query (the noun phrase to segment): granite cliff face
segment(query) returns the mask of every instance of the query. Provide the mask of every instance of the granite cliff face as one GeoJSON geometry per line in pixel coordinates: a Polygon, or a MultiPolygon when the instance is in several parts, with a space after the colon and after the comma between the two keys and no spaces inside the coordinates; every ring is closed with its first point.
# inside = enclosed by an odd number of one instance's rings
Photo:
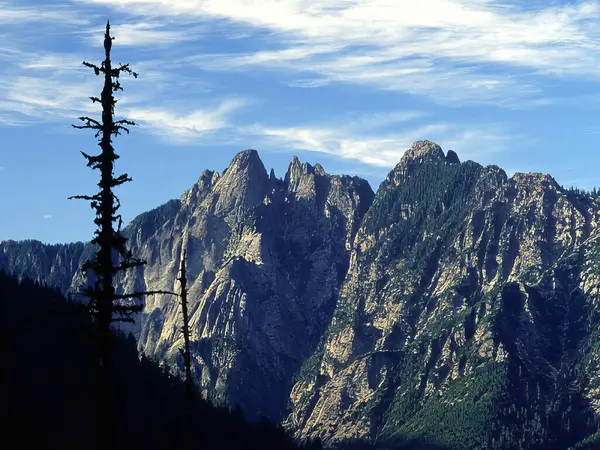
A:
{"type": "Polygon", "coordinates": [[[291,394],[292,408],[286,424],[299,438],[320,436],[326,444],[346,447],[353,441],[371,442],[379,448],[394,448],[415,440],[456,448],[566,448],[596,429],[598,408],[597,295],[599,277],[597,266],[599,200],[565,191],[547,174],[516,174],[509,179],[499,167],[483,167],[470,161],[460,163],[455,152],[445,154],[434,142],[416,142],[387,177],[358,231],[351,253],[350,266],[330,324],[316,353],[308,360],[291,394]]]}
{"type": "MultiPolygon", "coordinates": [[[[448,448],[569,448],[596,432],[600,410],[600,312],[597,299],[600,280],[600,256],[597,245],[600,198],[563,189],[548,174],[516,174],[510,178],[498,167],[460,161],[455,151],[444,152],[433,142],[418,141],[409,149],[375,194],[360,178],[329,176],[319,164],[313,167],[293,159],[283,180],[267,173],[255,150],[240,152],[221,175],[207,170],[184,196],[136,218],[125,230],[134,253],[149,263],[120,281],[120,289],[140,288],[173,290],[182,249],[187,248],[195,374],[206,396],[241,406],[250,417],[262,415],[281,421],[299,439],[320,437],[327,446],[395,448],[417,441],[448,448]]],[[[88,245],[45,246],[31,241],[0,243],[0,267],[50,283],[66,291],[82,284],[77,268],[92,250],[88,245]]],[[[148,298],[135,331],[141,351],[180,367],[178,349],[182,344],[177,301],[167,295],[148,298]]]]}
{"type": "MultiPolygon", "coordinates": [[[[134,254],[149,262],[146,266],[130,272],[119,283],[118,290],[151,289],[177,291],[176,277],[182,250],[186,248],[188,257],[188,280],[195,374],[205,394],[220,402],[239,404],[249,417],[264,415],[274,420],[283,420],[294,376],[301,364],[314,350],[330,320],[341,284],[347,271],[351,246],[358,227],[374,196],[368,182],[355,177],[329,176],[319,164],[313,167],[294,158],[283,180],[268,174],[255,150],[246,150],[237,155],[222,175],[206,170],[196,184],[180,198],[135,218],[124,231],[134,254]]],[[[28,276],[76,293],[83,282],[79,266],[93,251],[90,245],[45,246],[35,241],[0,243],[0,265],[10,272],[28,276]]],[[[164,295],[148,297],[134,331],[141,351],[176,367],[181,365],[179,350],[183,344],[179,308],[176,297],[164,295]]]]}

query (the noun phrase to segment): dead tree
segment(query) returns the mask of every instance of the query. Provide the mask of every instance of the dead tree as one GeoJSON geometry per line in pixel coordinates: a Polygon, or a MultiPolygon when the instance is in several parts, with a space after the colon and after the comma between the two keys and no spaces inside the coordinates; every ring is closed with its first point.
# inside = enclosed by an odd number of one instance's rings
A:
{"type": "Polygon", "coordinates": [[[92,103],[100,103],[102,110],[101,121],[88,117],[78,117],[84,124],[72,126],[79,129],[90,129],[96,132],[95,137],[99,138],[100,154],[91,155],[81,152],[88,162],[87,166],[100,171],[99,193],[92,195],[81,195],[70,198],[89,200],[96,213],[95,223],[98,227],[92,242],[98,249],[94,258],[85,262],[81,268],[86,277],[89,270],[93,271],[96,279],[93,283],[83,289],[82,294],[89,297],[88,310],[94,321],[96,332],[96,342],[98,355],[97,378],[97,415],[96,420],[98,449],[107,449],[111,447],[110,441],[113,429],[112,412],[110,362],[112,339],[111,326],[113,322],[134,322],[132,315],[143,309],[143,304],[136,304],[134,300],[150,294],[169,293],[164,291],[134,292],[125,294],[117,294],[114,285],[115,278],[123,271],[143,265],[145,261],[133,257],[132,252],[126,247],[127,239],[121,235],[122,217],[117,212],[120,207],[120,201],[113,192],[113,188],[133,180],[126,174],[114,176],[114,163],[119,157],[112,146],[112,137],[120,135],[123,131],[129,133],[129,126],[136,126],[134,122],[127,120],[114,120],[114,109],[117,102],[113,94],[122,89],[119,79],[122,74],[129,74],[137,78],[138,74],[132,71],[128,64],[113,66],[111,59],[112,38],[110,34],[110,25],[107,21],[104,42],[105,57],[100,66],[86,62],[82,64],[94,70],[95,74],[104,76],[104,84],[100,98],[91,96],[92,103]]]}
{"type": "Polygon", "coordinates": [[[190,344],[189,323],[187,295],[186,253],[184,249],[180,269],[180,275],[178,279],[181,288],[180,295],[183,319],[183,325],[182,329],[184,337],[184,348],[179,350],[183,357],[185,368],[185,388],[189,397],[192,392],[191,363],[190,344]]]}

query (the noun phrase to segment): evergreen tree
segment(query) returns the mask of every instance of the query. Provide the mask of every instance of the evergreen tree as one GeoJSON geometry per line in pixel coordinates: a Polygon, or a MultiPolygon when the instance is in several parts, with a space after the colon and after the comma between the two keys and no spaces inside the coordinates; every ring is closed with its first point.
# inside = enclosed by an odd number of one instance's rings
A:
{"type": "Polygon", "coordinates": [[[129,74],[137,78],[138,74],[132,71],[128,64],[113,66],[111,59],[111,50],[113,37],[110,36],[110,25],[107,21],[104,41],[105,57],[100,66],[83,61],[85,66],[93,69],[96,75],[104,74],[104,86],[100,97],[90,97],[93,103],[99,102],[103,108],[101,121],[88,117],[79,117],[84,125],[73,125],[76,129],[94,129],[102,152],[96,156],[81,152],[88,162],[88,166],[101,172],[98,194],[92,195],[80,195],[69,198],[89,200],[96,213],[95,223],[98,227],[92,241],[98,248],[95,258],[84,263],[81,270],[87,275],[89,270],[93,271],[96,279],[92,285],[84,288],[83,292],[90,300],[88,306],[95,323],[98,356],[97,379],[97,430],[98,448],[109,448],[110,437],[112,429],[111,420],[111,392],[109,372],[111,349],[111,322],[133,322],[132,314],[141,311],[143,304],[135,304],[134,299],[139,299],[144,295],[166,292],[160,291],[117,294],[114,285],[115,277],[122,271],[142,265],[146,262],[133,257],[132,252],[125,247],[127,239],[121,235],[122,218],[117,212],[120,206],[119,200],[113,192],[113,188],[133,180],[126,174],[114,176],[114,163],[119,157],[112,146],[112,136],[117,136],[123,131],[129,133],[129,126],[136,126],[134,122],[127,120],[114,121],[114,109],[117,102],[113,94],[122,89],[119,79],[122,74],[129,74]],[[114,223],[118,223],[116,230],[114,223]]]}

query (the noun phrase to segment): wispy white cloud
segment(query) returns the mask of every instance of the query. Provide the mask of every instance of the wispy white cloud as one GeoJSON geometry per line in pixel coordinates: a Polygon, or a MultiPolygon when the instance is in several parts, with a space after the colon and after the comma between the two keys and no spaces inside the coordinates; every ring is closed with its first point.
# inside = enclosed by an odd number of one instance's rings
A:
{"type": "Polygon", "coordinates": [[[84,57],[69,53],[34,53],[22,55],[22,58],[18,65],[22,70],[34,70],[38,71],[49,70],[54,72],[59,71],[63,72],[73,70],[86,70],[82,64],[84,57]]]}
{"type": "MultiPolygon", "coordinates": [[[[425,111],[413,110],[396,110],[366,114],[346,113],[334,119],[329,119],[325,125],[287,126],[271,125],[263,122],[249,125],[234,121],[234,115],[250,104],[250,99],[238,98],[213,99],[206,108],[194,109],[180,102],[168,102],[161,107],[148,105],[139,92],[122,99],[118,113],[140,124],[142,132],[157,134],[172,142],[181,143],[197,143],[199,138],[218,139],[226,134],[229,142],[251,142],[257,146],[264,145],[273,147],[320,152],[378,167],[388,167],[394,165],[405,151],[414,141],[426,138],[467,151],[472,147],[476,153],[482,151],[481,143],[485,142],[487,152],[504,148],[505,143],[499,136],[507,136],[505,130],[486,127],[486,132],[477,131],[473,126],[466,127],[444,121],[431,120],[425,111]],[[390,134],[389,128],[396,130],[390,134]]],[[[6,100],[0,102],[0,111],[10,111],[41,120],[73,119],[78,114],[97,113],[98,106],[88,101],[88,96],[97,90],[98,79],[92,75],[84,82],[72,84],[67,91],[59,80],[31,77],[19,77],[4,86],[0,80],[0,90],[7,89],[6,100]]],[[[25,64],[31,69],[43,72],[50,67],[62,67],[66,64],[62,57],[50,56],[35,58],[25,64]]]]}
{"type": "Polygon", "coordinates": [[[195,138],[231,126],[230,115],[247,105],[249,101],[245,99],[225,99],[213,108],[199,109],[184,113],[175,113],[165,109],[145,107],[134,107],[125,109],[124,114],[135,121],[143,124],[145,129],[149,132],[165,136],[173,140],[181,142],[195,138]]]}
{"type": "Polygon", "coordinates": [[[428,115],[425,111],[408,110],[404,111],[396,111],[378,112],[366,114],[362,114],[356,117],[351,116],[344,120],[337,119],[338,127],[341,131],[352,133],[357,129],[363,132],[371,131],[381,129],[393,125],[413,121],[417,119],[423,118],[428,115]]]}
{"type": "MultiPolygon", "coordinates": [[[[195,109],[180,101],[182,93],[195,98],[200,85],[209,90],[188,65],[216,71],[226,70],[275,69],[290,72],[286,80],[291,86],[318,87],[334,83],[352,83],[427,97],[453,107],[471,103],[490,103],[513,108],[534,107],[554,102],[544,92],[536,75],[590,76],[583,72],[600,60],[594,53],[600,33],[593,25],[600,16],[597,2],[590,1],[568,6],[528,9],[491,0],[423,0],[415,3],[402,0],[267,0],[258,3],[245,0],[74,0],[87,10],[92,5],[105,5],[127,13],[123,22],[114,21],[113,30],[119,44],[128,47],[172,46],[173,53],[157,52],[155,61],[132,61],[132,67],[143,75],[128,87],[119,102],[118,114],[140,123],[144,130],[181,142],[208,135],[213,139],[219,130],[227,130],[232,139],[255,139],[295,149],[319,151],[381,167],[392,165],[413,141],[425,138],[477,154],[479,141],[486,140],[486,152],[506,148],[505,132],[500,128],[483,132],[470,125],[461,125],[451,119],[424,121],[424,111],[395,111],[328,121],[325,125],[288,126],[274,125],[257,119],[257,125],[234,124],[234,114],[246,106],[248,100],[226,99],[216,93],[208,103],[215,106],[195,109]],[[190,30],[202,35],[209,19],[214,33],[229,37],[261,31],[261,39],[248,41],[243,47],[256,50],[240,54],[198,54],[186,43],[185,48],[172,45],[191,39],[190,30]],[[405,124],[413,119],[416,123],[389,134],[386,127],[405,124]],[[162,67],[177,66],[183,72],[172,78],[162,67]],[[163,102],[169,92],[178,96],[173,103],[163,102]]],[[[38,52],[25,55],[16,65],[19,70],[0,78],[0,123],[15,125],[27,120],[64,120],[85,113],[98,113],[98,105],[92,105],[88,97],[99,92],[99,80],[91,74],[73,77],[73,71],[85,71],[80,54],[38,52]],[[67,90],[63,84],[66,73],[71,81],[67,90]]],[[[71,31],[96,48],[101,46],[102,28],[71,31]]],[[[41,16],[30,15],[31,20],[41,20],[41,16]]],[[[44,10],[49,14],[61,8],[44,10]]]]}
{"type": "Polygon", "coordinates": [[[477,156],[506,149],[509,140],[505,130],[498,126],[486,126],[487,132],[474,131],[474,126],[463,126],[440,121],[422,125],[407,127],[392,133],[378,132],[376,136],[368,131],[373,131],[368,125],[363,128],[355,126],[340,126],[272,127],[259,125],[243,128],[242,131],[255,137],[262,145],[278,147],[283,146],[290,149],[319,152],[345,159],[355,160],[372,166],[391,167],[397,163],[406,149],[414,142],[425,138],[435,141],[446,148],[457,148],[463,157],[477,156]]]}
{"type": "Polygon", "coordinates": [[[65,4],[52,6],[36,4],[35,7],[29,7],[15,6],[6,2],[0,2],[0,23],[6,25],[22,25],[23,23],[34,22],[44,23],[53,22],[55,27],[57,24],[62,26],[77,25],[79,26],[88,24],[89,20],[75,11],[71,6],[65,4]]]}
{"type": "Polygon", "coordinates": [[[596,26],[600,13],[598,2],[594,0],[535,8],[524,8],[520,2],[498,2],[494,0],[335,0],[266,0],[259,2],[234,0],[85,0],[135,13],[142,17],[162,15],[175,23],[192,17],[219,19],[271,32],[270,48],[243,54],[198,55],[193,61],[211,70],[266,68],[282,69],[300,76],[291,81],[291,85],[312,87],[334,82],[356,83],[418,95],[424,95],[446,104],[491,102],[514,108],[523,97],[543,105],[548,102],[535,81],[524,74],[598,77],[600,29],[596,26]]]}
{"type": "MultiPolygon", "coordinates": [[[[65,80],[69,80],[69,86],[74,85],[79,96],[85,88],[89,91],[81,99],[85,100],[95,92],[99,93],[102,87],[102,80],[93,74],[92,70],[82,64],[83,60],[99,64],[98,60],[80,54],[70,53],[39,52],[29,54],[22,54],[17,64],[19,76],[5,77],[5,84],[10,84],[20,77],[36,80],[43,84],[50,79],[51,83],[46,86],[48,91],[59,89],[64,91],[65,80]]],[[[137,79],[127,79],[126,91],[118,91],[119,105],[142,102],[150,97],[155,98],[169,87],[172,95],[177,95],[179,89],[185,88],[187,93],[197,94],[209,92],[209,84],[188,74],[174,73],[168,69],[170,61],[162,59],[135,61],[129,65],[138,75],[137,79]],[[161,67],[168,67],[164,70],[160,70],[161,67]]],[[[99,51],[97,56],[102,55],[99,51]]]]}
{"type": "MultiPolygon", "coordinates": [[[[0,124],[16,126],[34,122],[62,122],[66,127],[81,115],[99,116],[100,106],[89,101],[90,95],[99,95],[103,81],[91,71],[82,65],[83,57],[75,53],[39,52],[24,54],[0,79],[0,124]]],[[[161,71],[156,68],[167,65],[164,60],[146,61],[132,64],[132,69],[143,72],[138,79],[127,82],[126,91],[118,95],[117,115],[141,123],[144,131],[162,135],[180,141],[197,137],[230,126],[229,117],[249,102],[245,99],[229,98],[206,98],[207,83],[190,81],[191,75],[180,74],[170,77],[171,73],[161,71]],[[193,95],[212,107],[189,109],[189,95],[193,95]],[[183,87],[188,97],[183,101],[180,94],[183,87]]]]}
{"type": "Polygon", "coordinates": [[[496,154],[518,148],[519,152],[526,152],[534,146],[538,139],[525,136],[515,131],[498,124],[490,124],[480,125],[472,124],[468,126],[456,126],[452,132],[440,137],[440,144],[447,150],[454,149],[457,153],[462,161],[470,159],[486,165],[496,159],[496,154]]]}
{"type": "MultiPolygon", "coordinates": [[[[65,126],[77,122],[76,117],[83,115],[95,117],[100,114],[100,105],[91,103],[89,96],[98,93],[101,81],[92,74],[82,77],[66,86],[54,70],[52,76],[44,77],[44,72],[53,67],[60,67],[65,70],[72,70],[72,66],[68,69],[64,69],[63,58],[50,55],[23,64],[31,69],[41,73],[37,76],[0,77],[0,124],[14,126],[37,122],[62,122],[65,126]]],[[[139,124],[142,132],[160,135],[174,142],[194,141],[198,138],[232,126],[231,116],[249,104],[250,100],[243,98],[213,98],[202,103],[210,105],[199,109],[190,109],[187,104],[180,101],[166,101],[161,107],[148,101],[148,90],[151,89],[155,95],[161,92],[161,76],[145,80],[142,86],[137,85],[143,76],[130,85],[135,88],[119,99],[117,114],[120,118],[127,118],[139,124]]]]}
{"type": "Polygon", "coordinates": [[[50,220],[52,219],[52,215],[51,214],[47,214],[43,216],[43,219],[46,220],[50,220]]]}
{"type": "Polygon", "coordinates": [[[46,121],[68,118],[81,113],[96,112],[98,107],[94,107],[88,98],[96,89],[89,82],[71,83],[67,86],[61,80],[49,78],[19,76],[13,79],[0,79],[0,113],[14,113],[24,116],[34,117],[39,120],[46,121]]]}
{"type": "MultiPolygon", "coordinates": [[[[175,27],[155,21],[117,24],[111,26],[111,34],[118,37],[118,46],[151,46],[155,49],[162,46],[169,46],[187,40],[195,38],[201,30],[199,27],[175,27]]],[[[81,33],[85,35],[85,40],[92,45],[101,47],[103,45],[104,33],[104,27],[99,27],[86,30],[81,33]]]]}
{"type": "Polygon", "coordinates": [[[298,71],[304,74],[312,72],[315,78],[292,78],[288,85],[292,87],[320,87],[334,83],[352,83],[372,86],[381,90],[394,91],[425,97],[443,105],[460,106],[467,104],[492,104],[513,108],[527,108],[532,106],[545,104],[550,101],[543,97],[543,90],[532,81],[520,76],[501,75],[483,72],[479,66],[472,64],[466,67],[442,59],[434,61],[430,56],[416,56],[404,59],[399,57],[393,60],[378,63],[368,61],[372,58],[362,58],[347,56],[354,52],[350,48],[342,53],[328,55],[323,57],[299,59],[295,61],[274,58],[267,63],[246,63],[246,56],[226,55],[204,55],[192,59],[198,66],[208,70],[247,70],[249,66],[262,67],[268,66],[291,71],[298,71]]]}
{"type": "Polygon", "coordinates": [[[0,125],[13,127],[30,125],[36,122],[22,114],[18,111],[19,105],[11,104],[8,102],[0,101],[0,125]],[[15,114],[16,111],[19,114],[15,114]]]}

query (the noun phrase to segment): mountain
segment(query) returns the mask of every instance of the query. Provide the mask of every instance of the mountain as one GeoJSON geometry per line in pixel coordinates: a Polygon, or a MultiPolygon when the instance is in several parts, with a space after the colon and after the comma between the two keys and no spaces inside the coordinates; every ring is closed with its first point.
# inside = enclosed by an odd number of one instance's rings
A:
{"type": "Polygon", "coordinates": [[[428,141],[415,143],[385,180],[356,234],[348,270],[332,319],[317,352],[310,357],[291,393],[292,405],[287,425],[300,437],[320,436],[326,444],[346,444],[354,440],[373,442],[379,448],[396,448],[417,438],[448,448],[567,448],[597,429],[598,404],[598,245],[599,199],[564,191],[549,175],[519,173],[510,178],[496,166],[485,167],[470,161],[460,163],[455,153],[444,154],[439,146],[428,141]]]}
{"type": "MultiPolygon", "coordinates": [[[[598,298],[600,259],[597,245],[600,198],[560,187],[550,175],[518,173],[509,178],[499,167],[460,161],[457,154],[427,140],[414,143],[374,194],[366,181],[356,177],[328,175],[320,165],[311,166],[294,158],[283,180],[267,173],[255,150],[240,152],[222,174],[208,171],[180,198],[135,218],[125,230],[135,255],[149,262],[119,281],[119,289],[178,289],[175,280],[183,248],[188,254],[195,376],[205,396],[222,403],[239,404],[249,417],[264,416],[283,423],[299,440],[318,437],[328,446],[343,448],[411,448],[415,441],[430,448],[566,448],[587,442],[593,449],[600,411],[600,344],[598,298]]],[[[84,280],[76,269],[94,249],[82,243],[53,246],[30,241],[0,243],[0,268],[75,292],[84,280]]],[[[182,345],[178,308],[174,297],[149,297],[134,330],[140,351],[182,370],[178,349],[182,345]]]]}
{"type": "MultiPolygon", "coordinates": [[[[118,290],[146,289],[177,290],[176,277],[182,250],[187,249],[190,322],[192,332],[195,376],[201,384],[203,393],[217,403],[239,404],[249,417],[257,418],[263,415],[277,422],[284,418],[294,375],[304,360],[312,354],[331,318],[339,288],[347,272],[351,246],[357,229],[374,196],[369,184],[361,178],[329,176],[320,165],[311,166],[294,158],[283,180],[268,174],[255,150],[247,150],[238,154],[222,174],[205,171],[196,184],[181,197],[134,219],[124,231],[135,254],[149,263],[119,280],[118,290]]],[[[64,290],[78,291],[84,280],[77,267],[94,251],[90,245],[45,246],[33,241],[0,243],[0,264],[13,274],[47,282],[64,290]]],[[[180,316],[176,299],[170,296],[147,297],[137,330],[133,328],[140,350],[150,357],[181,367],[179,349],[183,345],[180,316]]]]}

